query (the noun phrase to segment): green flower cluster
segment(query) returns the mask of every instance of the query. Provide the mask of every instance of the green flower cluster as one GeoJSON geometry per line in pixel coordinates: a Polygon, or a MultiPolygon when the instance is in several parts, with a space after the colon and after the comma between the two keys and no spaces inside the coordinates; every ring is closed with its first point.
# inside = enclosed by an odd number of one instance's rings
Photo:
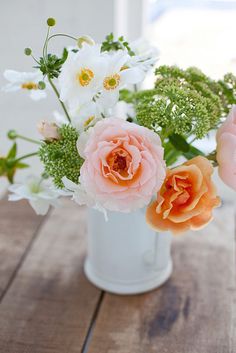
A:
{"type": "Polygon", "coordinates": [[[59,188],[63,188],[64,186],[61,179],[65,176],[73,182],[78,183],[80,173],[80,169],[84,161],[79,155],[77,149],[76,145],[79,135],[75,128],[69,125],[64,125],[59,128],[60,139],[52,142],[44,142],[41,146],[39,151],[39,155],[40,159],[44,165],[45,169],[45,173],[49,176],[53,178],[55,186],[59,188]]]}
{"type": "Polygon", "coordinates": [[[157,78],[154,89],[150,90],[146,90],[131,94],[127,92],[123,92],[121,99],[135,103],[136,107],[137,120],[139,124],[144,126],[157,132],[161,132],[162,137],[167,137],[173,134],[181,135],[186,137],[190,135],[196,136],[196,138],[202,138],[212,129],[218,126],[221,117],[227,114],[232,104],[236,103],[236,77],[231,74],[227,74],[223,80],[217,81],[212,80],[196,68],[190,68],[183,70],[175,66],[160,66],[156,71],[157,78]]]}

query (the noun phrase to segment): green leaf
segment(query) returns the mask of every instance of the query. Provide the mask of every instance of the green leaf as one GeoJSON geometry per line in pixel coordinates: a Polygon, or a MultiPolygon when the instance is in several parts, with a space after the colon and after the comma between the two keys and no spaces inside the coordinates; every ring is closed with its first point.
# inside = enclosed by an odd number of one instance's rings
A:
{"type": "Polygon", "coordinates": [[[16,157],[17,151],[17,145],[18,144],[14,143],[9,152],[7,156],[7,159],[11,159],[16,157]]]}
{"type": "Polygon", "coordinates": [[[10,183],[13,183],[14,179],[15,171],[15,169],[11,169],[7,171],[7,178],[10,183]]]}
{"type": "Polygon", "coordinates": [[[200,150],[193,146],[190,146],[189,150],[188,152],[184,152],[183,154],[188,160],[200,155],[203,156],[205,156],[205,154],[200,150]]]}
{"type": "Polygon", "coordinates": [[[0,158],[0,176],[1,176],[5,175],[6,169],[6,163],[4,158],[0,158]]]}
{"type": "Polygon", "coordinates": [[[18,162],[15,166],[17,169],[24,169],[29,167],[29,165],[25,163],[18,162]]]}
{"type": "Polygon", "coordinates": [[[173,134],[169,136],[169,139],[171,143],[177,150],[187,153],[189,151],[190,147],[190,146],[183,136],[177,134],[173,134]]]}

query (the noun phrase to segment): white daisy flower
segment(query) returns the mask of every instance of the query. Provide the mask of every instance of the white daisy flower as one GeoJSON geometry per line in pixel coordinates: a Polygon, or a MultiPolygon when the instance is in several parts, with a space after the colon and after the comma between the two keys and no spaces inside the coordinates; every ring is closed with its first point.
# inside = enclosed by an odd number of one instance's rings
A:
{"type": "Polygon", "coordinates": [[[65,187],[65,190],[62,190],[61,193],[64,196],[71,196],[74,201],[79,205],[85,205],[88,207],[93,208],[103,213],[106,221],[108,220],[107,213],[107,211],[98,203],[92,198],[92,196],[87,193],[81,184],[76,184],[66,177],[62,177],[62,181],[65,187]]]}
{"type": "Polygon", "coordinates": [[[59,199],[58,201],[59,194],[49,186],[47,182],[38,177],[31,176],[26,179],[25,183],[21,184],[15,184],[11,185],[8,190],[13,193],[9,195],[9,201],[17,201],[23,199],[27,199],[34,210],[38,215],[44,215],[48,212],[50,205],[55,207],[59,205],[59,199]]]}
{"type": "Polygon", "coordinates": [[[5,79],[9,81],[9,82],[6,86],[2,88],[5,92],[12,92],[20,90],[28,91],[30,96],[33,100],[37,101],[41,99],[46,98],[46,94],[45,90],[39,90],[38,85],[39,81],[43,81],[43,75],[39,72],[41,71],[29,72],[20,72],[13,70],[6,70],[3,75],[4,75],[5,79]]]}
{"type": "Polygon", "coordinates": [[[126,65],[130,58],[126,51],[120,50],[119,51],[106,54],[104,56],[108,62],[108,67],[105,76],[103,80],[103,90],[99,98],[99,102],[102,106],[107,107],[113,107],[117,102],[119,98],[119,92],[125,85],[130,84],[136,84],[140,82],[144,79],[144,72],[137,67],[129,67],[126,65]]]}
{"type": "Polygon", "coordinates": [[[67,102],[71,110],[75,110],[79,106],[91,100],[101,88],[106,68],[106,59],[100,54],[101,45],[95,45],[92,46],[84,43],[82,48],[76,53],[70,51],[66,61],[63,65],[59,78],[60,98],[63,102],[67,102]]]}
{"type": "Polygon", "coordinates": [[[131,50],[136,54],[133,56],[131,56],[127,64],[132,67],[139,67],[145,72],[149,71],[155,64],[159,58],[160,53],[158,49],[155,47],[151,45],[149,41],[143,38],[140,38],[130,43],[130,46],[131,50]]]}

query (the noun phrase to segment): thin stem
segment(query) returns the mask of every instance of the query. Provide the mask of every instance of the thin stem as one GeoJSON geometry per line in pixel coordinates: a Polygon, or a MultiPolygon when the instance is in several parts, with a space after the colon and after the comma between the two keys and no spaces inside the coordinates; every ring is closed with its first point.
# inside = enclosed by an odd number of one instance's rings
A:
{"type": "Polygon", "coordinates": [[[50,27],[48,27],[47,33],[43,48],[43,55],[44,61],[46,64],[47,56],[47,48],[49,35],[50,29],[50,27]]]}
{"type": "Polygon", "coordinates": [[[16,162],[18,162],[24,159],[38,155],[38,152],[34,152],[29,154],[24,155],[21,157],[17,159],[16,158],[16,162]]]}
{"type": "Polygon", "coordinates": [[[49,41],[50,40],[55,37],[60,37],[61,36],[69,38],[74,40],[77,41],[77,38],[73,37],[73,36],[61,33],[57,33],[59,34],[55,34],[48,37],[48,43],[49,41]]]}
{"type": "Polygon", "coordinates": [[[54,91],[60,103],[67,118],[70,123],[71,123],[71,119],[66,108],[64,104],[60,99],[60,96],[58,91],[52,80],[49,75],[47,75],[48,79],[48,80],[54,91]]]}
{"type": "Polygon", "coordinates": [[[29,142],[40,145],[41,144],[40,141],[35,140],[24,136],[22,135],[18,135],[17,133],[16,138],[18,138],[29,142]]]}
{"type": "Polygon", "coordinates": [[[39,65],[40,65],[40,63],[33,55],[32,53],[31,56],[35,62],[39,65]]]}

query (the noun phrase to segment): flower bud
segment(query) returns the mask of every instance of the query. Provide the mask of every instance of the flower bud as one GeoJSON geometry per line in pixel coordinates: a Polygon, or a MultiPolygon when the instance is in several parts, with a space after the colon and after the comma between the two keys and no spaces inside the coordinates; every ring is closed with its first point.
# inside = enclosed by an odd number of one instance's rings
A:
{"type": "Polygon", "coordinates": [[[46,141],[50,141],[51,142],[55,140],[59,140],[60,138],[58,127],[55,123],[51,123],[46,121],[41,121],[37,126],[37,128],[39,132],[44,138],[46,141]]]}
{"type": "Polygon", "coordinates": [[[46,86],[45,82],[41,81],[38,82],[38,87],[40,90],[44,90],[46,87],[46,86]]]}
{"type": "Polygon", "coordinates": [[[25,47],[24,52],[26,56],[30,56],[32,53],[32,49],[30,48],[26,48],[25,47]]]}
{"type": "Polygon", "coordinates": [[[7,136],[10,140],[15,140],[17,137],[17,132],[14,130],[9,130],[7,136]]]}
{"type": "Polygon", "coordinates": [[[90,36],[86,35],[83,36],[78,38],[77,43],[78,47],[81,48],[82,48],[84,42],[85,43],[86,43],[90,45],[94,45],[95,43],[95,42],[90,36]]]}
{"type": "Polygon", "coordinates": [[[50,28],[51,27],[55,26],[56,22],[57,21],[53,18],[48,18],[47,20],[47,24],[50,28]]]}

